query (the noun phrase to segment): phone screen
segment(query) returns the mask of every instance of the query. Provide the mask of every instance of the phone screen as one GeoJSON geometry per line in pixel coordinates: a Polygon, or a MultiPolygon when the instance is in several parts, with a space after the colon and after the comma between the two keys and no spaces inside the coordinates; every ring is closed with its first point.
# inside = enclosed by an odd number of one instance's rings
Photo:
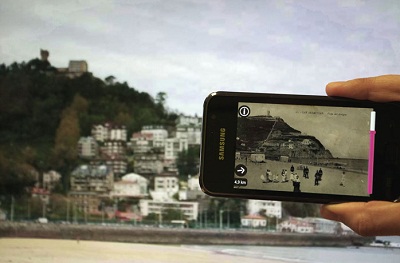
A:
{"type": "Polygon", "coordinates": [[[372,192],[375,122],[375,112],[373,108],[362,108],[304,105],[297,105],[258,103],[239,102],[237,109],[237,121],[235,155],[234,180],[233,188],[238,189],[248,189],[274,191],[312,193],[357,196],[369,196],[372,192]]]}

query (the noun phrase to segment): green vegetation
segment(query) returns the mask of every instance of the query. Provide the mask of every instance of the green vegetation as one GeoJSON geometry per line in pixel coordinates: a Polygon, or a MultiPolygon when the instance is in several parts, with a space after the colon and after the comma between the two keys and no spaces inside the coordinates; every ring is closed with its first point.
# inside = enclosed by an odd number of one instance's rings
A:
{"type": "Polygon", "coordinates": [[[127,84],[118,82],[111,76],[104,81],[89,74],[85,74],[80,77],[72,79],[57,73],[55,69],[49,63],[34,59],[27,63],[14,63],[8,66],[0,64],[0,194],[22,194],[25,186],[33,185],[36,176],[29,171],[33,168],[40,173],[52,169],[59,171],[63,176],[63,189],[67,190],[68,180],[67,175],[79,162],[76,149],[78,140],[82,136],[89,136],[93,124],[110,122],[127,126],[128,134],[140,130],[142,126],[155,124],[169,126],[173,126],[178,114],[166,111],[165,104],[167,96],[164,92],[160,92],[155,99],[146,92],[140,92],[127,84]]]}
{"type": "Polygon", "coordinates": [[[197,175],[199,172],[199,163],[200,151],[200,147],[201,146],[198,145],[190,147],[188,149],[180,152],[176,161],[177,168],[179,172],[180,178],[180,180],[187,180],[187,175],[197,175]]]}
{"type": "MultiPolygon", "coordinates": [[[[51,169],[58,171],[63,176],[62,181],[63,185],[57,188],[59,193],[68,192],[69,174],[80,161],[77,155],[77,142],[81,136],[89,136],[93,124],[111,122],[126,126],[129,134],[138,131],[145,125],[163,125],[168,129],[174,126],[177,114],[166,109],[165,104],[168,95],[162,91],[154,98],[147,93],[138,91],[126,83],[117,82],[113,76],[107,77],[104,81],[88,74],[73,79],[57,74],[55,69],[45,62],[36,59],[26,63],[14,63],[8,66],[0,64],[0,202],[3,207],[9,207],[12,201],[15,206],[15,213],[28,219],[40,217],[44,214],[53,219],[72,218],[74,211],[63,195],[52,195],[52,207],[44,211],[42,202],[37,199],[29,199],[24,196],[26,187],[33,186],[42,173],[51,169]]],[[[240,227],[240,218],[246,211],[245,200],[213,198],[208,208],[202,212],[199,219],[205,225],[218,227],[222,224],[232,227],[240,227]]],[[[177,160],[177,166],[182,180],[189,174],[194,175],[198,174],[199,147],[192,147],[180,153],[177,160]]],[[[319,207],[311,204],[302,204],[284,203],[283,207],[287,214],[295,216],[316,216],[319,207]]],[[[183,219],[181,214],[174,210],[166,210],[162,216],[164,221],[179,219],[183,219]]],[[[149,215],[146,220],[160,220],[157,215],[149,215]]],[[[82,214],[76,214],[76,218],[83,218],[82,214]]]]}

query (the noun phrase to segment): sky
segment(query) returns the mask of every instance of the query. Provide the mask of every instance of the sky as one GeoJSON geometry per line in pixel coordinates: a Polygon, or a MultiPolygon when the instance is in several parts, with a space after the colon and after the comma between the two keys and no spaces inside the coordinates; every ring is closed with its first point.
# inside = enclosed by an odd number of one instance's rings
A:
{"type": "Polygon", "coordinates": [[[325,84],[332,81],[379,75],[400,73],[400,1],[394,0],[287,1],[188,0],[99,0],[43,1],[1,0],[0,5],[0,63],[10,64],[15,61],[20,62],[39,57],[41,48],[50,51],[49,62],[56,67],[67,67],[69,60],[87,60],[91,73],[102,79],[112,75],[120,82],[127,82],[130,86],[154,96],[159,92],[166,92],[168,109],[189,115],[202,115],[203,101],[209,93],[220,90],[293,94],[310,94],[325,95],[325,84]]]}

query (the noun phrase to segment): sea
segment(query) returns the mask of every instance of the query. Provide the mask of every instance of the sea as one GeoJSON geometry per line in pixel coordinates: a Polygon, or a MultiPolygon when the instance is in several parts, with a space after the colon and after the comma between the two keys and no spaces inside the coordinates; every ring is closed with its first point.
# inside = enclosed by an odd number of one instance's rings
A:
{"type": "MultiPolygon", "coordinates": [[[[251,262],[250,258],[264,259],[266,260],[288,262],[311,263],[356,263],[354,262],[371,263],[381,262],[390,263],[400,263],[400,248],[366,247],[298,247],[252,246],[216,246],[184,246],[194,249],[204,250],[220,254],[239,256],[246,258],[245,262],[251,262]]],[[[390,241],[396,243],[400,243],[400,237],[376,237],[380,240],[390,241]]]]}

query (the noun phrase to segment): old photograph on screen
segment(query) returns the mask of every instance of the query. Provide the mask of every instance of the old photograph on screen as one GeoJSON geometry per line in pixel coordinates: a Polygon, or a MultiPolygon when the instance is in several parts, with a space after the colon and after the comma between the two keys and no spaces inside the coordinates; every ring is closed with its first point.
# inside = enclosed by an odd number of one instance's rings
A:
{"type": "Polygon", "coordinates": [[[245,184],[234,183],[234,188],[241,188],[263,190],[346,195],[368,196],[368,165],[370,116],[373,108],[359,108],[319,106],[247,103],[238,103],[238,112],[235,161],[235,182],[245,182],[245,184]]]}

